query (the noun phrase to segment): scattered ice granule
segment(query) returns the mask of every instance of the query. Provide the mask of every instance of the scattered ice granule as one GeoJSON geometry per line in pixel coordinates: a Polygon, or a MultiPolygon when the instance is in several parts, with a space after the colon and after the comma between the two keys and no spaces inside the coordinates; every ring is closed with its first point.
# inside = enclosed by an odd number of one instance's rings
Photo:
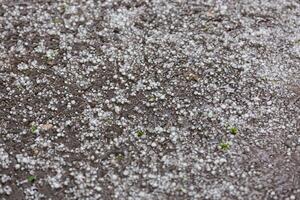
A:
{"type": "Polygon", "coordinates": [[[295,200],[296,199],[295,195],[291,195],[290,198],[291,200],[295,200]]]}
{"type": "Polygon", "coordinates": [[[3,190],[6,195],[10,195],[12,192],[12,188],[10,186],[6,185],[7,186],[4,186],[3,190]]]}
{"type": "Polygon", "coordinates": [[[160,133],[162,133],[164,130],[165,129],[159,126],[157,127],[155,127],[155,132],[160,133]]]}
{"type": "Polygon", "coordinates": [[[11,180],[11,177],[5,174],[2,174],[1,177],[1,181],[2,183],[6,183],[7,181],[11,180]]]}
{"type": "Polygon", "coordinates": [[[221,164],[224,163],[226,163],[228,161],[224,158],[220,158],[219,161],[221,164]]]}
{"type": "Polygon", "coordinates": [[[61,188],[63,183],[61,179],[61,175],[57,174],[59,175],[57,175],[53,177],[48,177],[48,179],[47,179],[50,186],[55,189],[61,188]]]}
{"type": "Polygon", "coordinates": [[[128,170],[124,170],[123,174],[124,176],[128,176],[129,175],[129,171],[128,170]]]}
{"type": "Polygon", "coordinates": [[[137,13],[134,11],[125,9],[121,9],[116,12],[111,12],[110,15],[110,21],[109,21],[111,26],[115,28],[122,28],[122,29],[127,27],[128,26],[132,23],[133,23],[133,19],[137,13]]]}
{"type": "Polygon", "coordinates": [[[221,106],[219,106],[223,109],[226,109],[227,107],[227,105],[225,104],[221,104],[221,106]]]}
{"type": "Polygon", "coordinates": [[[46,52],[46,57],[50,60],[54,60],[55,58],[58,54],[58,50],[55,50],[51,49],[46,52]]]}
{"type": "Polygon", "coordinates": [[[4,148],[0,148],[0,164],[3,168],[7,169],[9,166],[9,165],[11,162],[9,158],[9,154],[6,152],[4,148]]]}
{"type": "Polygon", "coordinates": [[[19,71],[24,70],[30,69],[29,68],[28,64],[22,63],[21,63],[17,65],[18,70],[21,70],[19,71]]]}
{"type": "Polygon", "coordinates": [[[66,126],[68,126],[72,124],[72,121],[71,120],[67,120],[66,122],[66,126]]]}
{"type": "Polygon", "coordinates": [[[117,106],[115,106],[114,109],[117,114],[120,114],[121,110],[121,107],[117,106]]]}
{"type": "Polygon", "coordinates": [[[154,142],[150,144],[152,145],[151,146],[154,148],[158,145],[154,142]]]}
{"type": "Polygon", "coordinates": [[[45,52],[46,50],[44,43],[44,40],[41,40],[39,43],[39,44],[35,49],[36,52],[41,53],[45,52]]]}
{"type": "Polygon", "coordinates": [[[170,138],[173,143],[176,143],[178,138],[178,134],[177,136],[178,133],[174,132],[171,132],[170,137],[172,138],[170,138]]]}
{"type": "Polygon", "coordinates": [[[102,189],[100,186],[96,186],[95,189],[95,190],[99,192],[103,190],[102,189]]]}
{"type": "Polygon", "coordinates": [[[212,111],[208,111],[207,115],[210,119],[211,118],[214,116],[214,112],[212,111]]]}
{"type": "Polygon", "coordinates": [[[20,40],[18,40],[16,46],[16,52],[23,54],[26,52],[26,48],[24,46],[23,42],[20,40]]]}
{"type": "Polygon", "coordinates": [[[112,180],[117,180],[118,178],[118,176],[113,174],[114,175],[111,175],[112,180]]]}
{"type": "Polygon", "coordinates": [[[21,165],[20,164],[16,164],[15,167],[16,170],[20,169],[21,165]]]}

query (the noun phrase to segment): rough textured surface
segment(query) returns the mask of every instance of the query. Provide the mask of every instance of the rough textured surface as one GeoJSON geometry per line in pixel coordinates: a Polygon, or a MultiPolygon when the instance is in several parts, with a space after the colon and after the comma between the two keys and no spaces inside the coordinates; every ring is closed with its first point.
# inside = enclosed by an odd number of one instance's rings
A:
{"type": "Polygon", "coordinates": [[[22,1],[0,0],[0,199],[216,199],[300,199],[300,1],[291,0],[263,1],[256,0],[230,1],[138,0],[134,1],[52,0],[34,0],[22,1]]]}

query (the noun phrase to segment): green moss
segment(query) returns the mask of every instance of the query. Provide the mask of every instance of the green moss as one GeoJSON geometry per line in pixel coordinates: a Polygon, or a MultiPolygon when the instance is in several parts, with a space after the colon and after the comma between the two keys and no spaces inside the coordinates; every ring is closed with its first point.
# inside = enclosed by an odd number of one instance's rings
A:
{"type": "Polygon", "coordinates": [[[220,143],[219,147],[223,150],[229,150],[230,148],[230,144],[225,142],[221,142],[223,143],[220,143]]]}
{"type": "Polygon", "coordinates": [[[230,128],[230,132],[232,135],[236,135],[238,133],[238,129],[236,127],[232,127],[230,128]]]}

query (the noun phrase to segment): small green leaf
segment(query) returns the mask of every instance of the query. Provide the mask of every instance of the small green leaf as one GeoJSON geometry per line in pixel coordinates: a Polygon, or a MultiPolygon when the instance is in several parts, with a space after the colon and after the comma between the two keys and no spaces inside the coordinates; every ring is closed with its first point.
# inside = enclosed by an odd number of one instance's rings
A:
{"type": "Polygon", "coordinates": [[[36,176],[31,175],[27,177],[28,182],[33,183],[36,181],[36,176]]]}
{"type": "Polygon", "coordinates": [[[149,102],[154,102],[156,100],[155,96],[150,96],[149,98],[149,102]]]}
{"type": "Polygon", "coordinates": [[[36,133],[38,127],[36,126],[38,125],[32,124],[30,131],[31,129],[31,133],[36,133]]]}
{"type": "Polygon", "coordinates": [[[145,134],[142,130],[138,130],[137,132],[137,136],[140,137],[141,137],[145,134]]]}
{"type": "Polygon", "coordinates": [[[124,156],[120,153],[116,155],[116,159],[119,161],[123,160],[124,158],[124,156]]]}

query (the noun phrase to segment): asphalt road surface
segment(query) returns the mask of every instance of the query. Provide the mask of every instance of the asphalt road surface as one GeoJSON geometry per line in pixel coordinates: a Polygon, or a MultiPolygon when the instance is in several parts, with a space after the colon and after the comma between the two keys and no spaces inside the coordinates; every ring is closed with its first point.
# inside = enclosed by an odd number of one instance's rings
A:
{"type": "Polygon", "coordinates": [[[279,0],[275,1],[245,0],[241,1],[225,0],[134,0],[100,0],[0,0],[0,199],[22,200],[26,199],[91,199],[174,200],[201,199],[248,200],[295,200],[300,199],[300,2],[296,0],[279,0]]]}

